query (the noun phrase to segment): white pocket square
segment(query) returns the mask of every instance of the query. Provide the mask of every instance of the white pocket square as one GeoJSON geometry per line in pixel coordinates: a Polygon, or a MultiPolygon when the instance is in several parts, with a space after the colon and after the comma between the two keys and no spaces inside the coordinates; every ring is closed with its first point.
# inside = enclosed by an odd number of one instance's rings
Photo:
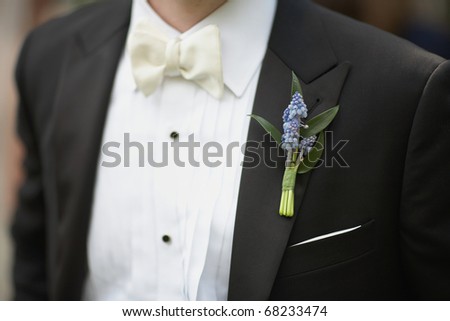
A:
{"type": "Polygon", "coordinates": [[[309,243],[315,242],[324,239],[329,238],[354,231],[362,227],[362,225],[355,227],[349,229],[338,231],[324,235],[320,236],[310,239],[300,242],[290,246],[288,247],[291,248],[295,247],[309,243]]]}

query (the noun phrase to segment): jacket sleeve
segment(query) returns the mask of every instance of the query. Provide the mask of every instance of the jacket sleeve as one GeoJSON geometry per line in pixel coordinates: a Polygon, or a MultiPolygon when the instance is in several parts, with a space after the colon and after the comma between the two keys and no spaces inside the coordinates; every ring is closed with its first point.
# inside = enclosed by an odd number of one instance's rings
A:
{"type": "Polygon", "coordinates": [[[23,165],[24,169],[24,179],[18,195],[18,203],[12,226],[12,234],[15,246],[13,274],[15,295],[15,300],[48,300],[46,265],[46,245],[45,210],[41,163],[39,152],[39,141],[31,112],[32,98],[27,95],[26,84],[29,80],[26,76],[26,67],[30,41],[31,37],[29,36],[22,49],[16,68],[16,80],[19,97],[19,102],[17,118],[17,130],[26,152],[23,165]]]}
{"type": "Polygon", "coordinates": [[[400,237],[402,258],[406,278],[409,284],[411,293],[414,299],[431,300],[450,300],[450,62],[443,62],[436,69],[429,79],[424,89],[415,117],[409,141],[408,151],[406,157],[400,217],[401,233],[400,237]]]}

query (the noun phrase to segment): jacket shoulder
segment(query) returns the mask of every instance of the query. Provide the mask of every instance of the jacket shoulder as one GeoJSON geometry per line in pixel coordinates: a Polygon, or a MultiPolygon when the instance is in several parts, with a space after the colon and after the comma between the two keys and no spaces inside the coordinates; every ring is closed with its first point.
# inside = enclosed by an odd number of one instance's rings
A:
{"type": "Polygon", "coordinates": [[[95,43],[96,39],[106,40],[118,31],[122,31],[128,26],[131,6],[131,0],[107,0],[83,7],[67,15],[46,22],[29,33],[22,47],[16,66],[15,76],[19,95],[23,103],[30,106],[26,107],[35,113],[39,111],[40,119],[44,119],[50,107],[53,94],[58,89],[60,76],[65,67],[68,52],[76,50],[72,55],[83,55],[87,53],[84,43],[95,43]]]}
{"type": "Polygon", "coordinates": [[[415,66],[416,71],[423,71],[427,73],[437,68],[445,59],[429,52],[404,39],[369,25],[316,5],[323,25],[329,35],[329,39],[335,53],[340,60],[351,60],[356,62],[360,61],[366,63],[369,61],[377,62],[372,65],[383,66],[388,69],[401,71],[412,70],[411,66],[415,66]]]}
{"type": "Polygon", "coordinates": [[[66,52],[72,43],[90,39],[98,36],[101,39],[105,39],[117,30],[122,29],[126,26],[128,26],[131,7],[131,0],[109,0],[100,2],[93,4],[87,5],[64,16],[53,19],[39,26],[30,32],[25,40],[17,63],[16,74],[16,78],[20,89],[24,90],[24,83],[28,83],[29,89],[39,86],[40,80],[47,82],[57,77],[62,67],[64,57],[66,52]],[[33,81],[24,81],[29,78],[33,81]]]}
{"type": "Polygon", "coordinates": [[[60,39],[66,39],[67,37],[87,28],[92,32],[95,32],[94,28],[99,25],[111,23],[112,20],[119,18],[117,13],[124,12],[123,16],[127,16],[131,7],[131,0],[108,0],[86,5],[66,15],[52,19],[39,26],[30,32],[29,38],[39,38],[42,42],[46,39],[49,41],[56,41],[60,39]]]}

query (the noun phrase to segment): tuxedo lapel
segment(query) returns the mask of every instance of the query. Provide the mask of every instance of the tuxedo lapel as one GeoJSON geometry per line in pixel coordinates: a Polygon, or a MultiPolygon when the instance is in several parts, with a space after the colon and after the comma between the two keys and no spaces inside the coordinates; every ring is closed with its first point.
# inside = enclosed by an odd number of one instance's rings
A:
{"type": "MultiPolygon", "coordinates": [[[[235,225],[228,300],[262,300],[267,299],[283,253],[294,219],[286,219],[278,215],[281,192],[281,183],[283,175],[283,160],[280,156],[275,167],[270,167],[262,161],[256,166],[243,168],[235,225]]],[[[261,116],[272,122],[278,128],[282,127],[281,114],[283,107],[288,105],[290,97],[291,71],[273,52],[269,50],[264,60],[254,105],[253,113],[261,116]]],[[[265,133],[263,129],[256,122],[252,121],[249,129],[248,142],[261,142],[265,133]]],[[[254,149],[261,161],[264,157],[265,153],[263,149],[269,147],[267,143],[263,143],[263,148],[254,149]]],[[[247,148],[246,157],[253,157],[247,148]]]]}
{"type": "Polygon", "coordinates": [[[56,118],[54,125],[54,155],[59,219],[58,228],[58,247],[66,249],[56,258],[57,262],[55,286],[52,290],[54,297],[62,299],[79,299],[87,268],[86,244],[97,164],[104,124],[116,70],[125,43],[130,15],[130,1],[114,1],[111,5],[102,7],[103,11],[98,10],[74,37],[67,49],[65,66],[55,104],[56,118]]]}
{"type": "MultiPolygon", "coordinates": [[[[339,97],[350,68],[350,63],[339,64],[327,39],[327,35],[320,22],[320,17],[315,6],[306,0],[280,0],[277,11],[267,54],[264,60],[254,104],[253,113],[266,118],[278,128],[282,128],[281,116],[290,101],[291,70],[298,75],[302,84],[305,100],[310,111],[310,118],[338,104],[339,97]]],[[[281,195],[281,185],[284,172],[284,158],[278,156],[276,167],[270,167],[263,163],[243,170],[235,225],[228,300],[269,300],[271,290],[296,217],[301,214],[301,202],[307,195],[307,185],[312,172],[298,177],[295,193],[295,217],[291,219],[283,218],[278,214],[281,195]]],[[[265,132],[256,122],[252,122],[249,129],[248,142],[261,141],[265,132]]],[[[268,143],[263,143],[257,151],[258,155],[261,159],[268,148],[268,143]]],[[[255,150],[247,150],[245,158],[254,158],[255,150]]]]}

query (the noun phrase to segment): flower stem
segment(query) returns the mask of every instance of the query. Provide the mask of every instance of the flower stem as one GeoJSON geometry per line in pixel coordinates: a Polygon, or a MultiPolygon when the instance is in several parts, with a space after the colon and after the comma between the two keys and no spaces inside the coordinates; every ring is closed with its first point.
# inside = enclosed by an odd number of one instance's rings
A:
{"type": "Polygon", "coordinates": [[[297,174],[298,166],[292,166],[290,167],[286,167],[284,176],[283,181],[282,193],[280,207],[280,215],[287,217],[294,217],[294,198],[295,200],[294,191],[297,174]]]}
{"type": "Polygon", "coordinates": [[[285,210],[285,195],[286,197],[285,191],[282,191],[282,194],[280,203],[280,207],[279,211],[280,215],[284,215],[283,214],[281,214],[285,212],[284,208],[285,210]]]}
{"type": "Polygon", "coordinates": [[[298,153],[298,158],[295,162],[295,163],[297,167],[298,168],[303,161],[304,159],[304,150],[303,148],[299,154],[298,153]]]}
{"type": "Polygon", "coordinates": [[[289,149],[286,162],[285,166],[287,167],[291,167],[292,166],[293,158],[293,152],[294,151],[290,150],[289,149]]]}

